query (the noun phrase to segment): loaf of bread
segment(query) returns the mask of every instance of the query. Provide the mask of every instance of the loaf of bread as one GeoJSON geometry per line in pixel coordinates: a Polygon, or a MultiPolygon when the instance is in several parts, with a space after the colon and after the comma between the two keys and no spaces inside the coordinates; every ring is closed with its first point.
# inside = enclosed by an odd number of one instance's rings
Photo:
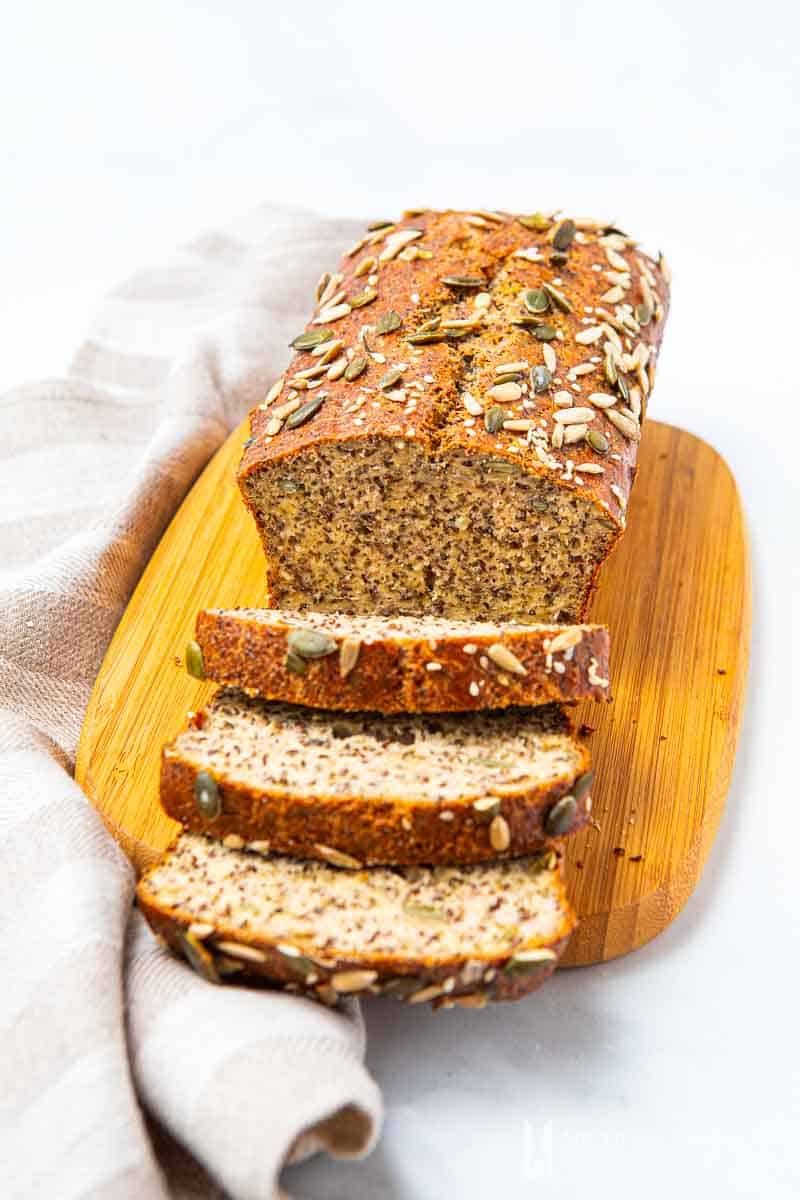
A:
{"type": "Polygon", "coordinates": [[[187,665],[193,673],[268,699],[340,710],[376,710],[384,713],[451,712],[584,699],[610,700],[607,630],[601,626],[532,626],[466,622],[437,618],[349,616],[336,614],[259,609],[207,610],[197,616],[196,641],[187,651],[187,665]]]}
{"type": "Polygon", "coordinates": [[[439,1006],[483,1007],[490,1000],[514,1000],[538,987],[555,968],[575,921],[563,889],[557,852],[488,866],[381,869],[346,871],[318,863],[235,851],[197,835],[183,835],[163,860],[143,877],[138,886],[138,904],[157,935],[211,982],[247,980],[306,994],[332,1005],[343,995],[384,993],[414,1003],[430,1001],[439,1006]]]}
{"type": "Polygon", "coordinates": [[[522,856],[582,827],[589,817],[591,776],[589,751],[559,705],[462,714],[412,715],[346,714],[266,702],[232,689],[220,691],[206,710],[193,715],[188,729],[163,750],[161,782],[161,806],[187,829],[223,838],[230,845],[330,861],[338,865],[478,862],[501,856],[522,856]]]}
{"type": "Polygon", "coordinates": [[[270,604],[285,609],[529,622],[576,622],[584,618],[599,568],[620,536],[636,467],[637,447],[668,309],[667,266],[646,256],[626,233],[594,221],[533,215],[419,210],[393,223],[378,223],[345,255],[338,270],[321,278],[310,324],[291,342],[297,354],[253,416],[238,480],[264,543],[270,604]]]}

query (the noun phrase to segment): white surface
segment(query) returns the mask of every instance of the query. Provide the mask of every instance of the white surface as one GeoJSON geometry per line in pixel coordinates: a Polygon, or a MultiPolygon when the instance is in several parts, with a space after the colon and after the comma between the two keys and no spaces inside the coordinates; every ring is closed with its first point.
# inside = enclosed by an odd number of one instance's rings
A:
{"type": "Polygon", "coordinates": [[[289,1188],[318,1200],[465,1197],[674,1196],[795,1197],[800,1191],[794,1141],[800,1118],[797,1007],[798,920],[794,898],[800,806],[797,799],[798,533],[797,243],[800,21],[792,4],[615,3],[435,5],[212,3],[34,3],[16,6],[0,45],[0,86],[5,168],[0,197],[2,388],[63,370],[98,296],[128,272],[223,217],[265,199],[292,201],[320,211],[381,216],[415,203],[483,205],[527,210],[548,205],[613,217],[667,253],[675,276],[673,308],[651,413],[705,436],[724,454],[740,482],[753,539],[754,604],[753,662],[742,743],[725,819],[702,884],[671,929],[636,955],[601,968],[563,973],[529,1003],[485,1012],[430,1014],[379,1003],[368,1006],[369,1063],[385,1090],[389,1116],[381,1147],[366,1164],[334,1165],[322,1157],[287,1174],[289,1188]]]}

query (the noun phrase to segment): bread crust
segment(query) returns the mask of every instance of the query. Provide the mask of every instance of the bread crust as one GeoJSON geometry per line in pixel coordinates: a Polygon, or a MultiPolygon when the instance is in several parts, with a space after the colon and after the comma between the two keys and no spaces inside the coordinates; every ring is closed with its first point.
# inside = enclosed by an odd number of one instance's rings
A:
{"type": "MultiPolygon", "coordinates": [[[[363,291],[364,277],[354,274],[366,255],[376,257],[375,301],[333,320],[329,327],[351,353],[363,354],[360,332],[394,311],[402,318],[401,329],[372,339],[386,362],[373,362],[355,380],[324,378],[320,388],[294,394],[305,400],[324,394],[324,402],[313,418],[296,428],[275,428],[275,414],[292,394],[292,378],[320,361],[307,350],[295,354],[278,395],[251,413],[251,435],[237,476],[246,503],[259,523],[251,485],[260,472],[329,444],[350,445],[385,439],[417,443],[427,457],[440,458],[456,453],[506,460],[527,475],[556,480],[565,493],[577,493],[597,509],[613,531],[606,550],[609,554],[624,528],[626,508],[636,472],[638,434],[626,437],[603,408],[596,409],[591,427],[608,441],[608,452],[601,455],[585,444],[552,445],[557,391],[572,391],[575,407],[586,406],[593,393],[615,393],[604,374],[603,346],[608,336],[642,357],[643,365],[627,374],[628,392],[636,388],[643,420],[669,305],[668,271],[638,249],[633,240],[607,227],[580,220],[564,264],[551,262],[560,217],[533,231],[508,212],[486,221],[466,212],[414,210],[386,230],[377,230],[361,248],[344,256],[337,271],[338,288],[348,299],[363,291]],[[526,328],[512,324],[526,291],[545,284],[568,296],[570,312],[554,307],[546,316],[558,334],[548,345],[557,352],[557,372],[550,387],[525,397],[525,407],[504,404],[508,417],[530,417],[546,446],[507,430],[489,434],[482,418],[469,423],[463,404],[465,352],[482,359],[468,386],[483,403],[493,380],[491,362],[522,361],[544,366],[545,347],[526,328]],[[408,345],[406,338],[433,308],[457,319],[471,317],[474,291],[451,289],[441,281],[451,276],[482,277],[492,302],[487,320],[455,344],[408,345]],[[387,365],[401,359],[410,364],[405,376],[418,387],[413,415],[408,415],[377,386],[387,365]],[[406,261],[402,253],[380,263],[398,233],[421,232],[405,249],[423,248],[431,257],[406,261]],[[630,315],[628,331],[621,322],[615,291],[636,312],[648,297],[653,317],[642,326],[630,315]],[[596,343],[577,342],[595,328],[605,331],[596,343]],[[580,474],[581,464],[586,463],[599,474],[580,474]],[[536,261],[518,255],[536,250],[536,261]],[[573,376],[574,367],[589,373],[573,376]]],[[[284,604],[277,558],[278,548],[265,543],[271,603],[284,604]]],[[[586,615],[604,558],[595,563],[576,620],[586,615]]],[[[615,411],[631,414],[622,396],[618,397],[615,411]]],[[[325,322],[320,319],[306,328],[312,332],[325,322]]]]}
{"type": "MultiPolygon", "coordinates": [[[[303,675],[287,670],[287,636],[290,630],[315,625],[315,614],[273,614],[268,622],[235,610],[205,610],[197,616],[196,634],[207,677],[264,698],[342,711],[372,710],[388,714],[466,711],[582,700],[610,700],[608,630],[598,625],[543,629],[521,632],[505,626],[501,638],[472,631],[432,639],[390,635],[361,642],[355,666],[342,678],[340,666],[343,635],[331,633],[338,649],[322,657],[303,661],[303,675]],[[500,642],[521,663],[525,675],[500,667],[487,653],[500,642]],[[563,650],[549,651],[554,639],[563,650]]],[[[317,625],[328,629],[321,614],[317,625]]]]}
{"type": "Polygon", "coordinates": [[[139,907],[161,943],[179,956],[188,958],[192,966],[212,982],[238,982],[292,991],[332,1005],[339,999],[330,979],[342,972],[374,972],[376,977],[362,987],[349,988],[346,995],[392,995],[411,1003],[430,1002],[434,1008],[450,1007],[464,997],[464,1007],[483,1007],[487,1002],[514,1001],[538,989],[554,971],[578,920],[566,896],[557,855],[554,851],[551,887],[561,914],[558,936],[545,942],[515,947],[514,956],[532,947],[553,953],[529,972],[517,973],[509,968],[510,956],[471,955],[443,960],[369,954],[337,954],[335,947],[326,947],[324,953],[312,945],[297,945],[305,964],[314,970],[310,980],[277,947],[277,943],[223,920],[216,921],[211,932],[199,938],[189,932],[198,920],[183,907],[163,902],[150,887],[150,878],[159,867],[152,868],[140,879],[136,892],[139,907]],[[254,956],[238,958],[217,944],[242,946],[254,956]]]}
{"type": "MultiPolygon", "coordinates": [[[[591,757],[584,740],[575,737],[580,766],[545,785],[502,785],[479,799],[483,808],[475,809],[475,796],[439,805],[421,795],[417,799],[368,795],[297,795],[269,787],[257,788],[214,774],[220,801],[220,814],[210,821],[200,813],[195,800],[195,782],[199,771],[208,768],[185,757],[175,745],[167,745],[162,752],[160,798],[163,810],[190,831],[222,840],[230,836],[248,843],[268,843],[270,852],[332,862],[330,852],[347,855],[361,865],[467,864],[528,855],[554,843],[545,831],[545,823],[555,804],[573,791],[576,781],[590,772],[591,757]],[[497,832],[504,821],[509,844],[498,850],[497,832]]],[[[573,835],[588,823],[592,800],[588,791],[579,797],[573,821],[558,837],[573,835]]],[[[192,719],[203,723],[202,712],[192,719]]]]}

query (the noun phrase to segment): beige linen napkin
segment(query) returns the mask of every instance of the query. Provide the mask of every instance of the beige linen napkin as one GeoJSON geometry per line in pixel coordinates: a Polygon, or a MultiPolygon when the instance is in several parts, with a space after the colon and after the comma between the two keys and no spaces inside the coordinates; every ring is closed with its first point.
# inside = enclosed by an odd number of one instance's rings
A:
{"type": "Polygon", "coordinates": [[[0,398],[0,988],[0,1196],[70,1198],[273,1197],[282,1164],[326,1146],[335,1155],[362,1155],[372,1147],[382,1119],[379,1092],[363,1066],[364,1036],[357,1005],[335,1013],[303,999],[207,985],[159,949],[132,905],[134,874],[71,776],[80,726],[95,674],[124,606],[165,525],[209,456],[285,365],[288,340],[306,320],[315,281],[354,236],[357,226],[264,207],[232,227],[195,241],[162,267],[140,273],[108,298],[66,378],[22,388],[0,398]]]}

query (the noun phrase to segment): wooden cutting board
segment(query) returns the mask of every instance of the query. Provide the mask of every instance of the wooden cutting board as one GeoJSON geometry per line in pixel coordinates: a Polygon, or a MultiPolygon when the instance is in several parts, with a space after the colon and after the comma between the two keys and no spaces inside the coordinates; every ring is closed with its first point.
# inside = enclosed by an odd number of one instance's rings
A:
{"type": "MultiPolygon", "coordinates": [[[[583,704],[578,717],[595,728],[590,742],[598,776],[593,795],[595,824],[568,842],[568,886],[581,920],[564,960],[571,966],[607,960],[634,949],[658,934],[680,911],[700,877],[722,813],[734,761],[747,671],[751,615],[749,552],[739,496],[729,468],[710,446],[682,430],[650,421],[645,432],[627,532],[603,573],[590,618],[611,626],[613,705],[583,704]]],[[[253,522],[239,498],[234,476],[247,428],[244,422],[209,463],[168,528],[127,607],[97,678],[82,730],[75,775],[136,867],[148,866],[178,830],[157,806],[160,747],[182,727],[187,710],[202,707],[214,689],[186,675],[182,657],[199,608],[264,604],[264,564],[253,522]]]]}

